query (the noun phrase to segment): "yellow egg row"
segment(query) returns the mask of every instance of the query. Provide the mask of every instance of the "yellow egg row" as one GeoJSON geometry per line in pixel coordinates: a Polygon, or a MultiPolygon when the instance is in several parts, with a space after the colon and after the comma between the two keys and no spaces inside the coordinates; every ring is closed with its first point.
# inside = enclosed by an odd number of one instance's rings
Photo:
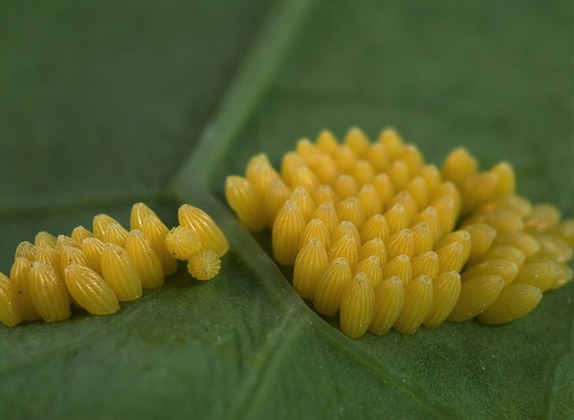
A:
{"type": "Polygon", "coordinates": [[[165,277],[177,272],[178,260],[187,260],[188,271],[197,280],[210,280],[218,274],[221,266],[220,256],[224,255],[229,248],[226,238],[210,216],[201,209],[185,204],[180,207],[178,212],[179,226],[170,230],[149,207],[142,203],[135,203],[130,212],[130,232],[110,216],[101,213],[93,218],[92,232],[80,225],[73,229],[70,236],[62,235],[56,237],[46,232],[40,232],[36,235],[34,244],[25,241],[18,245],[9,277],[0,273],[0,321],[10,327],[22,322],[43,319],[46,323],[68,319],[71,315],[71,304],[84,309],[92,314],[103,315],[114,313],[120,309],[119,302],[140,299],[144,290],[163,286],[165,277]]]}
{"type": "Polygon", "coordinates": [[[562,286],[572,278],[572,271],[565,263],[571,259],[574,239],[574,221],[561,222],[558,210],[550,205],[533,206],[528,200],[515,195],[515,179],[512,167],[504,161],[488,171],[479,172],[477,160],[462,147],[451,152],[440,169],[426,162],[416,147],[405,143],[394,130],[385,130],[373,143],[357,128],[349,130],[341,144],[329,131],[322,131],[314,143],[305,138],[297,143],[295,151],[284,154],[279,170],[274,169],[265,154],[256,155],[248,162],[244,176],[228,176],[225,189],[227,201],[242,223],[251,231],[271,230],[274,259],[280,264],[293,266],[293,288],[305,299],[311,301],[318,312],[330,316],[339,315],[341,329],[347,335],[358,338],[368,330],[376,334],[385,334],[391,327],[405,334],[413,333],[421,325],[431,328],[437,327],[446,319],[459,322],[476,317],[482,322],[492,324],[504,323],[525,315],[535,308],[545,290],[562,286]]]}

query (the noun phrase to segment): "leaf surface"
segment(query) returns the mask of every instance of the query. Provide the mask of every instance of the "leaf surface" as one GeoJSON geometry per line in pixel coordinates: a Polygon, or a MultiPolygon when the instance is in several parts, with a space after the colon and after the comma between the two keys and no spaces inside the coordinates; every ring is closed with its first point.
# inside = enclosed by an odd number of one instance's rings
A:
{"type": "Polygon", "coordinates": [[[573,404],[572,285],[547,294],[531,316],[494,328],[474,322],[450,323],[406,337],[393,331],[383,337],[369,335],[354,341],[341,334],[333,321],[320,318],[290,289],[288,270],[279,269],[265,252],[269,244],[261,237],[253,238],[235,219],[223,200],[223,181],[229,173],[242,173],[250,155],[266,151],[276,164],[297,139],[330,127],[339,137],[353,124],[375,137],[380,129],[392,124],[432,162],[439,164],[451,148],[462,144],[475,154],[485,168],[503,159],[514,164],[520,193],[537,202],[553,202],[570,218],[573,212],[572,69],[571,5],[561,1],[546,5],[536,1],[458,2],[445,0],[404,2],[287,0],[283,1],[171,2],[104,2],[12,3],[0,15],[0,82],[3,87],[0,108],[0,270],[8,272],[16,244],[42,230],[63,234],[79,224],[90,226],[92,216],[103,211],[126,223],[132,202],[145,200],[172,226],[178,205],[186,201],[206,209],[221,225],[232,244],[218,279],[207,283],[193,282],[183,268],[160,289],[149,292],[111,317],[96,317],[77,312],[71,320],[55,324],[31,323],[10,329],[0,326],[0,405],[4,418],[157,418],[161,416],[204,418],[525,418],[570,418],[573,404]]]}

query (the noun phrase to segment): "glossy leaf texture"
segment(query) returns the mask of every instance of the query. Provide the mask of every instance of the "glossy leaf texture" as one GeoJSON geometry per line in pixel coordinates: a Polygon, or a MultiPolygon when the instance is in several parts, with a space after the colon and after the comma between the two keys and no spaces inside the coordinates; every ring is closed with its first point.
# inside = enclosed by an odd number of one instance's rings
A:
{"type": "Polygon", "coordinates": [[[10,328],[0,326],[0,401],[3,418],[157,418],[161,416],[200,418],[571,418],[573,405],[572,285],[545,294],[540,306],[531,315],[503,326],[485,326],[476,322],[448,323],[435,330],[422,329],[410,337],[395,332],[353,341],[309,308],[293,291],[286,277],[261,246],[237,221],[223,199],[225,176],[242,173],[249,156],[265,151],[276,165],[299,137],[316,136],[321,128],[330,128],[340,137],[349,126],[359,126],[372,136],[391,124],[436,164],[454,147],[464,144],[486,168],[503,159],[514,164],[519,192],[536,202],[553,202],[570,218],[573,212],[572,76],[572,12],[570,2],[449,0],[381,1],[308,0],[209,2],[176,0],[80,2],[68,0],[59,2],[4,2],[0,18],[0,271],[9,272],[15,246],[41,230],[63,234],[79,224],[90,226],[92,216],[105,211],[126,225],[131,203],[144,200],[173,226],[178,205],[186,201],[206,209],[223,228],[232,246],[217,280],[204,283],[191,280],[184,267],[161,288],[146,292],[143,299],[125,304],[118,314],[101,318],[77,312],[71,320],[54,324],[32,323],[10,328]]]}

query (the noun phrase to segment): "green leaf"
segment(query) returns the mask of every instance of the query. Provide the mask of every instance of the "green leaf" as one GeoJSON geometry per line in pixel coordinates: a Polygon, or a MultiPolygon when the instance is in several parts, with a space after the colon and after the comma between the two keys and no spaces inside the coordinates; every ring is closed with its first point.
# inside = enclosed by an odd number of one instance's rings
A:
{"type": "Polygon", "coordinates": [[[398,2],[323,0],[245,0],[232,2],[132,1],[66,2],[4,2],[0,16],[0,224],[0,270],[8,272],[16,245],[41,230],[62,234],[80,223],[89,226],[95,213],[106,212],[126,223],[132,202],[146,200],[170,224],[175,224],[178,204],[186,201],[206,209],[221,224],[232,246],[217,280],[204,283],[192,281],[183,268],[160,289],[147,292],[141,300],[123,305],[121,313],[99,318],[77,311],[71,320],[55,324],[32,323],[0,330],[0,404],[3,418],[158,418],[162,416],[196,418],[571,418],[573,404],[572,285],[545,294],[541,304],[531,315],[506,325],[493,327],[471,321],[405,336],[392,332],[382,338],[368,334],[361,340],[351,340],[314,312],[293,292],[286,277],[255,239],[237,222],[223,200],[223,181],[228,174],[242,172],[249,156],[264,150],[276,163],[300,136],[314,136],[325,126],[339,135],[355,124],[374,137],[383,126],[394,125],[409,142],[416,143],[431,162],[440,163],[449,150],[462,143],[486,166],[508,159],[516,168],[519,192],[537,202],[553,202],[570,218],[573,212],[572,69],[571,4],[564,1],[545,3],[529,0],[451,2],[447,0],[398,2]]]}

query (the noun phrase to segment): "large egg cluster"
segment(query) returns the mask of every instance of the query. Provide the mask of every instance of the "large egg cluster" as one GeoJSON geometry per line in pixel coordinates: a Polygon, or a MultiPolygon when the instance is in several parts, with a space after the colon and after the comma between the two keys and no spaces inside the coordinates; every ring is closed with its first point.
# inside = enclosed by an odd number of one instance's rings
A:
{"type": "Polygon", "coordinates": [[[375,142],[371,142],[359,128],[349,129],[341,144],[330,131],[322,131],[315,142],[305,139],[297,141],[296,150],[284,154],[279,172],[273,167],[265,154],[256,155],[249,161],[244,176],[228,176],[226,183],[226,199],[242,223],[252,232],[271,229],[274,260],[283,265],[293,266],[293,286],[297,293],[312,304],[319,313],[329,316],[339,315],[340,328],[347,336],[358,338],[368,331],[383,335],[392,328],[404,334],[414,333],[420,326],[436,328],[446,320],[460,322],[476,317],[485,324],[501,324],[526,315],[538,305],[544,291],[562,286],[572,278],[572,271],[566,264],[571,258],[574,245],[574,220],[562,222],[558,209],[549,205],[534,205],[516,194],[513,168],[505,161],[486,171],[479,171],[476,159],[462,147],[449,153],[441,168],[427,163],[415,145],[405,143],[393,129],[384,130],[375,142]]]}
{"type": "Polygon", "coordinates": [[[136,300],[142,297],[143,289],[151,289],[163,286],[165,277],[177,272],[178,260],[187,260],[188,270],[193,277],[201,281],[213,279],[219,272],[221,264],[220,258],[229,249],[226,238],[210,216],[202,210],[187,204],[182,205],[178,212],[179,226],[169,230],[156,213],[143,203],[135,203],[132,208],[130,219],[130,232],[109,215],[101,214],[94,217],[92,231],[80,226],[74,228],[69,236],[65,235],[54,236],[46,232],[37,233],[34,244],[26,241],[18,245],[9,277],[0,272],[0,321],[7,326],[14,326],[23,321],[33,321],[42,319],[46,322],[55,322],[70,318],[72,304],[92,314],[105,315],[117,312],[120,308],[119,302],[136,300]]]}

